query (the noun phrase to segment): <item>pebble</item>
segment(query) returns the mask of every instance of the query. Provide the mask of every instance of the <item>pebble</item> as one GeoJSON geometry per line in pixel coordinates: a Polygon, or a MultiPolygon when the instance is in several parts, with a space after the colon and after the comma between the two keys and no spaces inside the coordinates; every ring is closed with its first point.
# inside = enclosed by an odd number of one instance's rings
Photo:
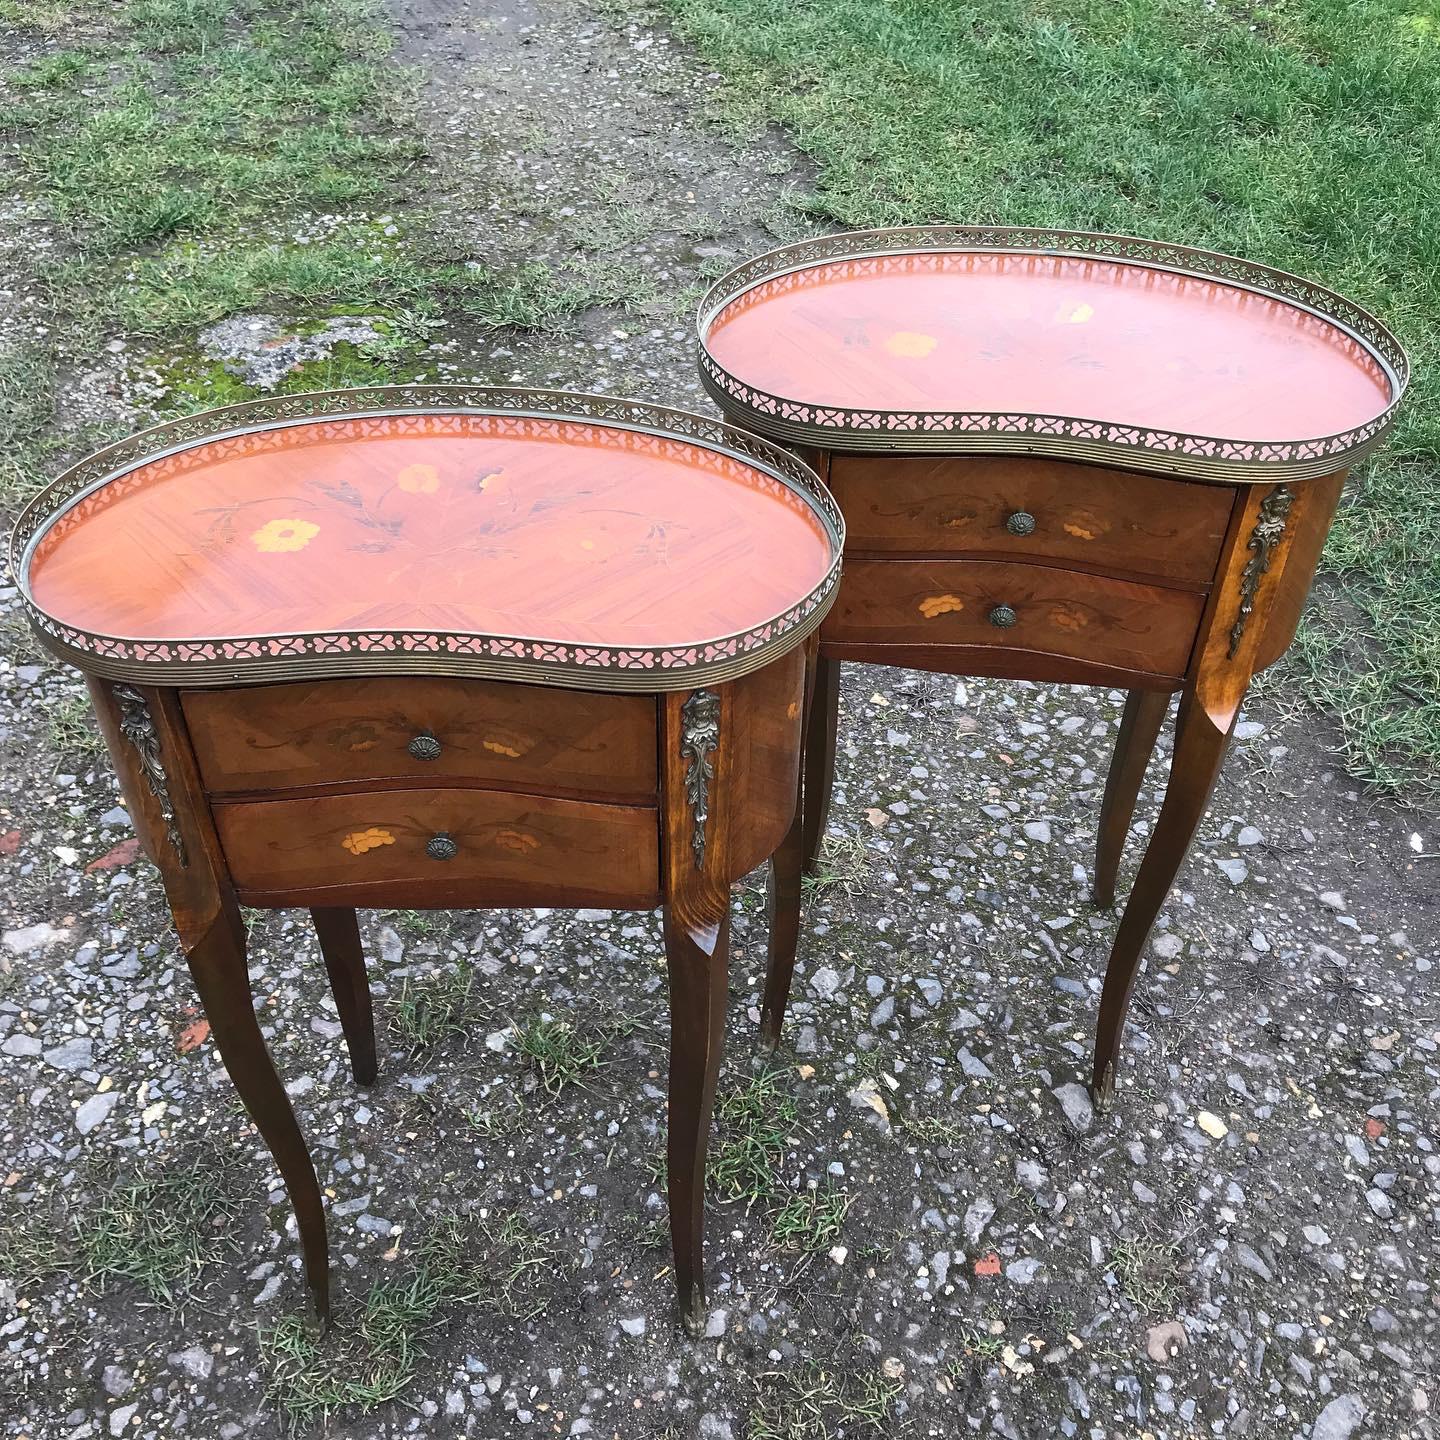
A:
{"type": "Polygon", "coordinates": [[[1232,884],[1239,887],[1248,877],[1249,871],[1246,862],[1241,859],[1232,857],[1228,858],[1217,857],[1214,862],[1232,884]]]}
{"type": "Polygon", "coordinates": [[[167,1357],[171,1366],[182,1370],[193,1378],[199,1380],[208,1379],[213,1370],[215,1357],[211,1351],[197,1344],[167,1357]]]}
{"type": "Polygon", "coordinates": [[[823,966],[818,968],[810,978],[810,988],[823,999],[830,999],[838,992],[842,983],[842,976],[834,968],[823,966]]]}
{"type": "Polygon", "coordinates": [[[646,1318],[642,1315],[620,1319],[619,1325],[622,1330],[627,1334],[633,1337],[643,1336],[646,1332],[646,1318]]]}
{"type": "Polygon", "coordinates": [[[1229,1133],[1227,1124],[1214,1113],[1207,1110],[1200,1110],[1195,1117],[1197,1126],[1207,1135],[1214,1139],[1219,1140],[1225,1138],[1229,1133]]]}
{"type": "Polygon", "coordinates": [[[1088,1090],[1077,1082],[1068,1082],[1053,1089],[1051,1093],[1058,1101],[1067,1121],[1077,1133],[1084,1133],[1092,1125],[1094,1116],[1092,1100],[1088,1090]]]}
{"type": "Polygon", "coordinates": [[[980,1195],[972,1201],[966,1211],[963,1223],[963,1232],[968,1243],[973,1246],[978,1240],[997,1210],[994,1203],[988,1196],[980,1195]]]}
{"type": "Polygon", "coordinates": [[[1030,840],[1043,844],[1051,844],[1052,836],[1051,827],[1048,821],[1042,821],[1026,822],[1023,827],[1024,833],[1030,840]]]}
{"type": "Polygon", "coordinates": [[[112,1091],[91,1096],[81,1104],[75,1112],[74,1119],[76,1127],[80,1134],[87,1135],[106,1119],[119,1099],[118,1093],[112,1091]]]}
{"type": "Polygon", "coordinates": [[[69,938],[71,932],[67,929],[58,929],[45,921],[31,926],[4,932],[0,937],[0,943],[17,955],[26,955],[69,938]]]}
{"type": "Polygon", "coordinates": [[[111,1436],[118,1437],[122,1435],[138,1408],[138,1402],[115,1408],[108,1417],[108,1426],[111,1436]]]}
{"type": "Polygon", "coordinates": [[[1310,1440],[1346,1440],[1353,1434],[1364,1418],[1364,1407],[1359,1396],[1349,1392],[1330,1401],[1318,1415],[1310,1440]]]}
{"type": "Polygon", "coordinates": [[[43,1053],[45,1062],[55,1068],[65,1071],[76,1072],[92,1068],[93,1064],[93,1042],[89,1039],[75,1038],[43,1053]]]}

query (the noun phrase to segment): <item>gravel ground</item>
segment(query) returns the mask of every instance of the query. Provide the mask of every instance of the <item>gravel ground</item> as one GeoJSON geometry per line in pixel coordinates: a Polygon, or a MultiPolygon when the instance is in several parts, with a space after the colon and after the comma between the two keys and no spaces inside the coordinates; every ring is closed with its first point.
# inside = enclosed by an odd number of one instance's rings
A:
{"type": "MultiPolygon", "coordinates": [[[[1327,761],[1324,727],[1262,695],[1252,705],[1206,824],[1148,950],[1114,1112],[1093,1116],[1081,1087],[1114,917],[1088,905],[1087,873],[1120,694],[846,668],[840,762],[825,877],[810,890],[787,1039],[769,1073],[753,1062],[764,954],[763,875],[737,894],[729,1039],[709,1236],[712,1313],[704,1341],[687,1341],[674,1322],[663,1197],[665,999],[658,916],[552,911],[365,917],[383,1054],[376,1087],[353,1085],[315,943],[301,914],[255,914],[251,974],[264,1025],[330,1195],[340,1326],[328,1340],[309,1335],[288,1202],[205,1037],[153,871],[137,855],[107,767],[89,746],[74,677],[17,647],[0,677],[0,862],[7,882],[0,968],[0,1434],[19,1437],[280,1436],[291,1422],[345,1436],[528,1434],[802,1440],[861,1435],[1427,1437],[1435,1434],[1439,1201],[1436,821],[1364,794],[1327,761]],[[398,1359],[379,1322],[422,1279],[435,1291],[398,1359]],[[400,1397],[311,1421],[310,1408],[366,1388],[400,1397]]],[[[404,59],[421,67],[433,191],[461,236],[548,266],[584,253],[654,282],[651,312],[591,310],[567,334],[446,333],[433,348],[441,372],[628,391],[699,403],[678,303],[713,266],[794,233],[807,167],[777,136],[737,142],[702,119],[710,77],[661,32],[546,0],[472,22],[469,6],[396,3],[404,59]]],[[[69,380],[69,412],[144,407],[119,351],[105,374],[69,380]]],[[[1136,848],[1158,801],[1164,749],[1140,803],[1136,848]]]]}

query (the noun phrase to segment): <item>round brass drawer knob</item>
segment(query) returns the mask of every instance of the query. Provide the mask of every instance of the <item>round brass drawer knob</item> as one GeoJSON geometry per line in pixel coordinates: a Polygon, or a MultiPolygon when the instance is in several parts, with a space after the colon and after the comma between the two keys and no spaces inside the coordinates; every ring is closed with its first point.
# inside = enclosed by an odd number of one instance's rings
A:
{"type": "Polygon", "coordinates": [[[1019,537],[1028,536],[1035,531],[1037,523],[1034,516],[1026,511],[1020,510],[1011,514],[1006,521],[1006,529],[1012,535],[1019,537]]]}
{"type": "Polygon", "coordinates": [[[445,833],[441,833],[432,837],[426,844],[426,852],[433,859],[440,861],[447,861],[452,859],[458,854],[458,846],[451,836],[445,833]]]}
{"type": "Polygon", "coordinates": [[[430,731],[425,731],[416,735],[409,743],[407,747],[408,752],[414,759],[422,761],[432,761],[440,757],[442,747],[440,743],[430,731]]]}
{"type": "Polygon", "coordinates": [[[1002,604],[990,609],[988,616],[989,622],[999,628],[1009,628],[1017,622],[1017,613],[1012,607],[1006,604],[1002,604]]]}

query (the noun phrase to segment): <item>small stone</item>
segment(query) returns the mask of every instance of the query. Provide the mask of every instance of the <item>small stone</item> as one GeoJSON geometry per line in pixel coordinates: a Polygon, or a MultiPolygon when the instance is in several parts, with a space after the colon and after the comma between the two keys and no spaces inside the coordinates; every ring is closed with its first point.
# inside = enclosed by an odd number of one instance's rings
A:
{"type": "Polygon", "coordinates": [[[1317,1225],[1308,1225],[1303,1228],[1302,1234],[1309,1243],[1318,1247],[1328,1246],[1330,1242],[1330,1237],[1324,1229],[1317,1225]]]}
{"type": "Polygon", "coordinates": [[[834,968],[822,966],[811,976],[809,982],[811,989],[823,999],[830,999],[836,994],[842,983],[842,976],[834,968]]]}
{"type": "Polygon", "coordinates": [[[1176,1319],[1155,1325],[1146,1332],[1146,1352],[1150,1359],[1158,1364],[1165,1364],[1188,1346],[1188,1336],[1182,1323],[1176,1319]]]}
{"type": "Polygon", "coordinates": [[[710,1312],[707,1318],[705,1333],[706,1338],[720,1338],[724,1336],[728,1324],[729,1312],[725,1309],[717,1309],[710,1312]]]}
{"type": "Polygon", "coordinates": [[[1347,908],[1343,893],[1336,891],[1321,892],[1318,898],[1320,903],[1327,908],[1337,911],[1343,911],[1347,908]]]}
{"type": "Polygon", "coordinates": [[[1262,844],[1264,840],[1264,835],[1259,829],[1248,824],[1240,830],[1235,842],[1240,847],[1252,847],[1262,844]]]}
{"type": "Polygon", "coordinates": [[[93,1064],[93,1041],[87,1038],[74,1038],[44,1053],[45,1062],[55,1068],[70,1072],[76,1072],[92,1068],[93,1064]]]}
{"type": "Polygon", "coordinates": [[[733,1432],[730,1422],[712,1412],[707,1412],[701,1415],[698,1428],[700,1440],[733,1440],[733,1432]]]}
{"type": "Polygon", "coordinates": [[[120,1365],[111,1364],[104,1367],[101,1377],[101,1383],[106,1393],[116,1399],[128,1391],[132,1383],[132,1375],[120,1365]]]}
{"type": "Polygon", "coordinates": [[[871,1014],[870,1021],[872,1028],[878,1028],[888,1023],[894,1015],[896,1001],[894,996],[886,996],[875,1007],[871,1014]]]}
{"type": "Polygon", "coordinates": [[[842,1245],[836,1245],[829,1250],[828,1254],[831,1261],[837,1265],[843,1265],[848,1257],[848,1248],[842,1245]]]}
{"type": "Polygon", "coordinates": [[[972,1201],[966,1212],[963,1223],[963,1231],[966,1239],[972,1246],[977,1243],[986,1226],[993,1217],[996,1210],[994,1202],[987,1196],[982,1195],[972,1201]]]}
{"type": "Polygon", "coordinates": [[[75,1124],[80,1134],[87,1135],[106,1119],[120,1097],[116,1091],[93,1095],[82,1103],[75,1112],[75,1124]]]}
{"type": "Polygon", "coordinates": [[[43,1047],[37,1038],[22,1034],[15,1034],[8,1037],[0,1046],[0,1052],[15,1057],[31,1057],[40,1055],[43,1047]]]}
{"type": "Polygon", "coordinates": [[[1005,1269],[1006,1279],[1017,1285],[1028,1285],[1033,1281],[1041,1266],[1041,1261],[1034,1258],[1022,1258],[1010,1262],[1005,1269]]]}
{"type": "Polygon", "coordinates": [[[1364,1418],[1364,1408],[1359,1396],[1353,1393],[1339,1396],[1326,1405],[1315,1422],[1311,1440],[1348,1440],[1364,1418]]]}
{"type": "Polygon", "coordinates": [[[963,1072],[968,1076],[975,1079],[988,1079],[993,1077],[993,1071],[967,1048],[962,1046],[957,1053],[963,1072]]]}
{"type": "Polygon", "coordinates": [[[1093,1104],[1088,1090],[1077,1082],[1068,1082],[1053,1089],[1051,1093],[1057,1099],[1068,1122],[1077,1133],[1082,1133],[1089,1129],[1093,1121],[1093,1104]]]}
{"type": "Polygon", "coordinates": [[[1226,876],[1234,886],[1240,886],[1248,877],[1248,866],[1244,860],[1237,858],[1216,858],[1215,864],[1226,876]]]}
{"type": "Polygon", "coordinates": [[[1394,1213],[1393,1204],[1389,1198],[1382,1190],[1373,1187],[1367,1191],[1365,1196],[1367,1204],[1371,1210],[1378,1218],[1385,1219],[1392,1218],[1394,1213]]]}
{"type": "Polygon", "coordinates": [[[31,926],[4,932],[0,937],[0,943],[17,955],[23,955],[31,953],[68,938],[70,934],[69,929],[57,929],[44,921],[31,926]]]}
{"type": "Polygon", "coordinates": [[[183,1351],[168,1355],[168,1362],[171,1366],[182,1370],[193,1378],[199,1380],[208,1379],[212,1372],[214,1364],[214,1356],[212,1352],[197,1343],[183,1351]]]}
{"type": "Polygon", "coordinates": [[[1023,827],[1025,835],[1031,840],[1043,844],[1051,844],[1052,836],[1051,826],[1048,821],[1042,821],[1026,822],[1023,827]]]}
{"type": "Polygon", "coordinates": [[[642,1315],[623,1319],[619,1323],[622,1330],[633,1337],[643,1336],[646,1331],[646,1318],[642,1315]]]}
{"type": "Polygon", "coordinates": [[[1164,960],[1172,960],[1178,957],[1183,951],[1183,940],[1179,936],[1169,932],[1163,932],[1156,936],[1152,943],[1151,948],[1156,956],[1164,960]]]}
{"type": "Polygon", "coordinates": [[[933,1008],[939,1005],[943,997],[943,988],[940,981],[931,977],[917,979],[916,984],[927,1004],[933,1008]]]}
{"type": "Polygon", "coordinates": [[[1218,1140],[1225,1138],[1228,1134],[1228,1127],[1222,1119],[1208,1110],[1202,1110],[1196,1114],[1196,1124],[1203,1132],[1212,1138],[1218,1140]]]}
{"type": "Polygon", "coordinates": [[[108,1423],[109,1430],[111,1435],[117,1437],[121,1436],[130,1422],[138,1407],[137,1402],[125,1406],[119,1407],[110,1413],[108,1423]]]}
{"type": "Polygon", "coordinates": [[[1048,1175],[1044,1167],[1034,1160],[1022,1159],[1016,1162],[1016,1177],[1021,1184],[1033,1192],[1038,1192],[1047,1183],[1048,1175]]]}
{"type": "Polygon", "coordinates": [[[1236,1259],[1243,1268],[1255,1274],[1267,1282],[1273,1280],[1273,1275],[1268,1265],[1251,1247],[1242,1243],[1235,1247],[1236,1259]]]}

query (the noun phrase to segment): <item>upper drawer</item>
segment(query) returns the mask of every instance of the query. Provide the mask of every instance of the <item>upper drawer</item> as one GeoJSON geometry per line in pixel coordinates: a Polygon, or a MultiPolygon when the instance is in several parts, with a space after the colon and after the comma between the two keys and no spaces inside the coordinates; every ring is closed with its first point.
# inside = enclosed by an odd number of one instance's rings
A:
{"type": "Polygon", "coordinates": [[[1206,584],[1213,575],[1233,504],[1232,489],[1044,459],[835,456],[828,481],[847,519],[847,554],[972,554],[1048,560],[1176,581],[1206,584]]]}
{"type": "Polygon", "coordinates": [[[640,800],[657,794],[656,721],[654,699],[495,682],[423,677],[318,681],[181,694],[203,781],[211,792],[249,792],[395,779],[432,784],[483,782],[551,793],[640,800]]]}

